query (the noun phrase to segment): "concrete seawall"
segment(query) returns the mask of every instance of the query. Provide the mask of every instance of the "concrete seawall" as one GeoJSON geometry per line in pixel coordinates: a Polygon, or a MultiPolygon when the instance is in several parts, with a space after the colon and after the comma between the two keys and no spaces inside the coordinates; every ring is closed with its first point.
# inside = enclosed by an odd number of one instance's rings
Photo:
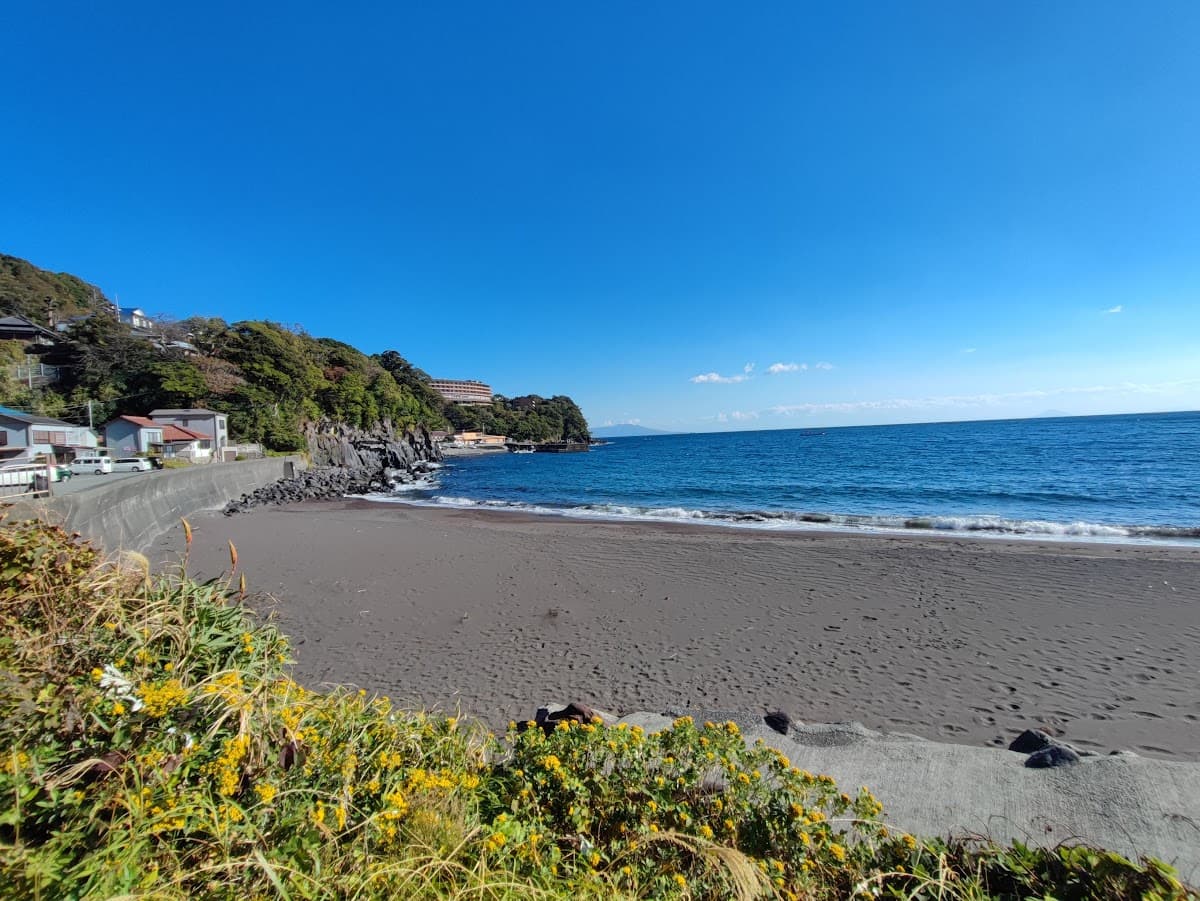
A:
{"type": "Polygon", "coordinates": [[[160,535],[178,525],[180,517],[221,507],[230,500],[283,477],[289,462],[297,471],[307,466],[300,457],[274,457],[258,460],[197,466],[193,468],[157,471],[27,506],[21,512],[27,515],[43,515],[52,520],[62,521],[68,529],[77,531],[109,551],[124,550],[144,550],[160,535]]]}

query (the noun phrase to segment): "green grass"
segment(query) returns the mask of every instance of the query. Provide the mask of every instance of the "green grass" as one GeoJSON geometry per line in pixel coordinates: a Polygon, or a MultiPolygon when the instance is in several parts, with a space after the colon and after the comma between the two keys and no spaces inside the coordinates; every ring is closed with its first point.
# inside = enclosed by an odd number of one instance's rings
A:
{"type": "Polygon", "coordinates": [[[394,708],[387,700],[348,690],[310,692],[287,676],[291,652],[286,638],[246,612],[233,546],[230,578],[198,583],[185,572],[153,577],[143,557],[108,560],[59,529],[37,524],[0,525],[0,837],[0,885],[15,898],[551,898],[995,898],[1192,897],[1166,866],[1085,848],[1038,849],[939,843],[887,831],[878,803],[866,789],[844,795],[830,778],[800,771],[770,747],[747,747],[734,724],[680,722],[657,734],[596,723],[562,725],[552,734],[514,728],[500,738],[462,719],[394,708]]]}

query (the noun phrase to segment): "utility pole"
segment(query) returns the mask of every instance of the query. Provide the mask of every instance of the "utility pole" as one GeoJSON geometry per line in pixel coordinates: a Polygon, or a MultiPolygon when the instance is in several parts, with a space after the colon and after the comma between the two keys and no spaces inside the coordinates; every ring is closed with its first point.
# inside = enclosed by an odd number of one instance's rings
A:
{"type": "Polygon", "coordinates": [[[89,399],[87,403],[88,410],[89,424],[89,429],[94,429],[93,421],[92,400],[89,399]]]}

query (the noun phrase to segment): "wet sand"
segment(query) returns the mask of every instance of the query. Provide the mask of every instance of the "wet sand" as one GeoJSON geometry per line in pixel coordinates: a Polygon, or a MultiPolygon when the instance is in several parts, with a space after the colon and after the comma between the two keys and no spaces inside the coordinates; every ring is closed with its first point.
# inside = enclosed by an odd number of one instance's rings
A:
{"type": "MultiPolygon", "coordinates": [[[[803,722],[860,721],[869,727],[976,745],[1005,745],[1025,727],[1048,728],[1082,748],[1200,761],[1200,549],[898,535],[792,532],[598,522],[347,501],[262,509],[230,518],[211,513],[195,517],[190,572],[213,576],[228,566],[227,540],[235,541],[251,590],[268,594],[254,606],[274,613],[296,647],[296,677],[308,684],[351,683],[410,704],[462,710],[497,723],[530,716],[542,703],[577,700],[618,712],[680,708],[758,710],[782,708],[803,722]]],[[[154,545],[155,560],[179,559],[183,536],[175,533],[154,545]]]]}

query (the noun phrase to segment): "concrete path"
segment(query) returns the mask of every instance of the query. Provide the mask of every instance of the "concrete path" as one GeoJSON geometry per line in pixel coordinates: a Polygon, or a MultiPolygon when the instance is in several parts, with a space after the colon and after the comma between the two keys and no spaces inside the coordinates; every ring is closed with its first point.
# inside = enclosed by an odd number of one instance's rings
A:
{"type": "MultiPolygon", "coordinates": [[[[872,732],[858,724],[794,725],[786,736],[773,731],[756,718],[717,712],[681,711],[692,714],[697,721],[735,719],[750,744],[759,738],[786,754],[796,767],[833,777],[843,790],[852,793],[867,785],[884,806],[883,820],[897,829],[926,837],[979,836],[1007,844],[1016,839],[1031,845],[1054,846],[1064,842],[1097,846],[1131,857],[1152,856],[1174,866],[1187,884],[1200,884],[1200,763],[1161,761],[1123,752],[1113,756],[1087,757],[1080,764],[1052,769],[1025,768],[1025,754],[990,748],[938,743],[905,734],[872,732]]],[[[672,716],[638,713],[622,719],[652,732],[670,727],[672,716]]]]}

